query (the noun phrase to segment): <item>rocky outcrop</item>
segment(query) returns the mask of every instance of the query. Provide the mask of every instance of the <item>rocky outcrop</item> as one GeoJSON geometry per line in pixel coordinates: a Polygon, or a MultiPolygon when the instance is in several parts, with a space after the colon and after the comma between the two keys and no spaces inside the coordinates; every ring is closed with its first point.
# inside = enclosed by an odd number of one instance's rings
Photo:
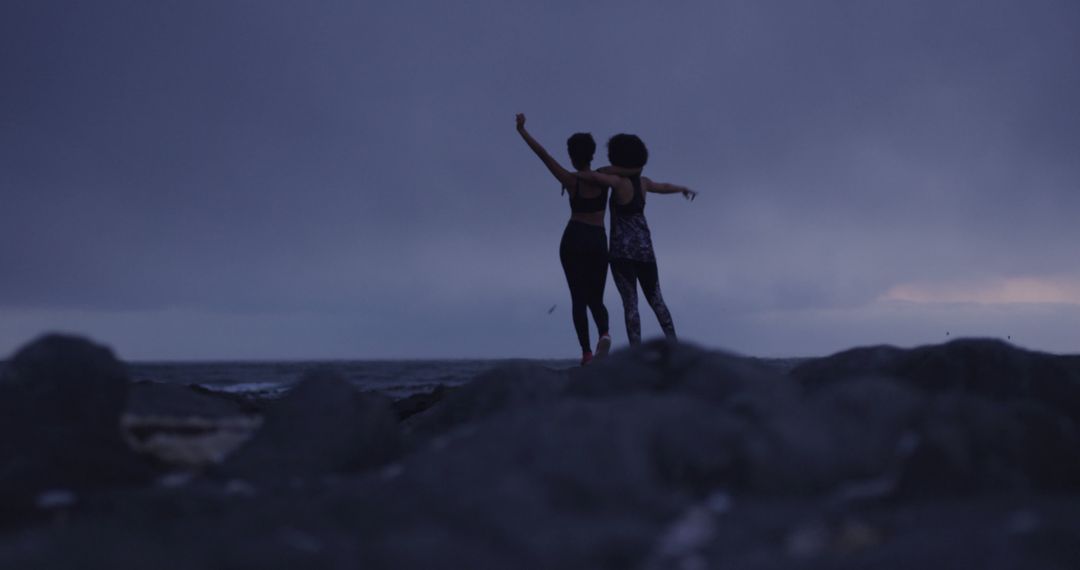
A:
{"type": "Polygon", "coordinates": [[[129,385],[126,368],[109,349],[78,337],[61,335],[48,335],[26,345],[11,358],[0,377],[0,390],[4,391],[8,412],[36,418],[38,424],[64,428],[76,427],[86,433],[96,435],[115,435],[120,415],[126,407],[129,385]]]}
{"type": "Polygon", "coordinates": [[[73,493],[147,481],[153,474],[150,468],[133,455],[121,438],[120,419],[126,405],[129,386],[125,367],[109,349],[74,336],[49,335],[32,342],[16,352],[0,373],[0,471],[0,500],[10,507],[30,506],[45,492],[73,493]]]}
{"type": "Polygon", "coordinates": [[[387,402],[359,394],[340,377],[313,375],[267,409],[266,422],[254,438],[221,467],[228,480],[202,479],[181,487],[125,494],[58,530],[40,527],[0,539],[0,565],[16,567],[43,562],[92,568],[157,567],[486,568],[893,568],[936,567],[1003,569],[1074,568],[1080,527],[1080,449],[1070,395],[1076,387],[1070,358],[1034,353],[990,341],[968,341],[910,350],[887,348],[861,349],[806,363],[785,375],[751,359],[658,340],[583,368],[560,372],[521,363],[499,367],[406,419],[412,448],[398,454],[396,416],[387,402]],[[265,492],[262,481],[289,482],[265,492]]]}
{"type": "Polygon", "coordinates": [[[360,393],[343,378],[331,372],[312,372],[307,375],[282,398],[268,407],[261,426],[251,439],[221,465],[221,472],[230,477],[269,481],[355,471],[380,465],[394,458],[401,451],[400,430],[396,416],[389,401],[379,396],[360,393]]]}
{"type": "Polygon", "coordinates": [[[738,400],[749,395],[787,400],[790,395],[783,377],[774,370],[756,360],[716,351],[707,351],[690,344],[658,340],[646,343],[633,350],[627,350],[572,372],[567,394],[576,397],[600,399],[640,393],[677,393],[712,402],[738,405],[738,400]]]}
{"type": "MultiPolygon", "coordinates": [[[[1080,488],[1080,372],[1074,358],[1027,351],[996,340],[964,339],[945,344],[905,350],[889,347],[858,348],[805,363],[790,373],[806,392],[807,402],[821,402],[838,393],[856,393],[869,383],[891,382],[893,396],[873,399],[861,406],[865,415],[834,436],[838,438],[855,431],[904,431],[902,461],[895,468],[896,488],[915,495],[965,493],[1007,490],[1080,488]]],[[[821,421],[830,421],[827,412],[821,421]]]]}
{"type": "Polygon", "coordinates": [[[873,376],[890,378],[929,394],[959,394],[1002,402],[1037,401],[1075,420],[1080,420],[1080,363],[1076,358],[1028,351],[997,340],[983,339],[961,339],[949,343],[903,350],[892,347],[875,347],[857,348],[828,357],[807,362],[795,368],[791,373],[810,392],[832,382],[873,376]]]}
{"type": "Polygon", "coordinates": [[[126,441],[132,449],[170,468],[197,469],[217,464],[246,441],[261,424],[261,415],[257,414],[245,403],[214,392],[196,390],[189,386],[142,381],[132,384],[127,409],[121,419],[126,441]]]}
{"type": "Polygon", "coordinates": [[[444,384],[440,384],[430,391],[412,394],[403,398],[398,399],[393,402],[393,407],[398,416],[399,420],[405,420],[413,416],[423,412],[431,408],[442,401],[453,388],[450,388],[444,384]]]}
{"type": "Polygon", "coordinates": [[[479,420],[493,414],[547,404],[562,398],[568,380],[566,374],[539,365],[522,362],[515,362],[501,365],[480,375],[472,381],[453,390],[439,404],[409,418],[405,425],[415,439],[423,440],[461,425],[479,420]]]}

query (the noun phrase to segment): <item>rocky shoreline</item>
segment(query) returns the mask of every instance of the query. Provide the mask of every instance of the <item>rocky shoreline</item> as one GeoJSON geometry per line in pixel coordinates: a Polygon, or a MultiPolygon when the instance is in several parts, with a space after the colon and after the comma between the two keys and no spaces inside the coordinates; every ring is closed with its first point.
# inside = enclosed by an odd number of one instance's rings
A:
{"type": "Polygon", "coordinates": [[[1075,357],[1036,353],[993,340],[965,340],[907,350],[881,346],[855,349],[779,371],[753,359],[658,340],[578,370],[556,371],[533,365],[508,363],[463,386],[396,400],[358,391],[332,372],[312,372],[279,401],[256,401],[178,386],[133,383],[111,351],[83,339],[53,335],[32,342],[10,358],[0,375],[0,567],[9,568],[698,568],[1079,568],[1080,556],[1080,361],[1075,357]]]}

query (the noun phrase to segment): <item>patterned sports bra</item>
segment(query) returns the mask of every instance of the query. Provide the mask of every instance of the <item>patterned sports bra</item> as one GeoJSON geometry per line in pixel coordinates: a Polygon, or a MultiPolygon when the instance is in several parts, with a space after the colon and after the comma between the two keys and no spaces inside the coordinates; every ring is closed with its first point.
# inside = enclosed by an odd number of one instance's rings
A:
{"type": "Polygon", "coordinates": [[[615,199],[615,193],[612,193],[610,202],[611,216],[611,225],[609,245],[610,258],[630,260],[645,262],[655,262],[655,256],[651,240],[651,234],[644,215],[645,198],[641,183],[640,176],[629,177],[634,187],[634,195],[630,203],[619,205],[615,199]]]}

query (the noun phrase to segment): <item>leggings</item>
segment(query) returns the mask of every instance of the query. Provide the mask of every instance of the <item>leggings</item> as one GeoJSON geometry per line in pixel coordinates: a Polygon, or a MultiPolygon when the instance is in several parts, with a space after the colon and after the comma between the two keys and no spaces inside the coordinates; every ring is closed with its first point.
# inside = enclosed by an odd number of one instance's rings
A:
{"type": "Polygon", "coordinates": [[[647,301],[653,310],[666,337],[671,340],[677,340],[671,315],[663,300],[658,283],[658,271],[656,262],[645,262],[623,259],[612,259],[611,264],[613,277],[623,303],[628,340],[631,345],[641,344],[641,325],[638,310],[637,281],[640,285],[647,301]]]}
{"type": "Polygon", "coordinates": [[[600,335],[608,333],[609,326],[607,310],[603,303],[608,268],[607,253],[607,239],[604,228],[571,220],[564,231],[559,251],[560,258],[571,294],[573,323],[583,352],[591,352],[587,309],[591,311],[600,335]]]}

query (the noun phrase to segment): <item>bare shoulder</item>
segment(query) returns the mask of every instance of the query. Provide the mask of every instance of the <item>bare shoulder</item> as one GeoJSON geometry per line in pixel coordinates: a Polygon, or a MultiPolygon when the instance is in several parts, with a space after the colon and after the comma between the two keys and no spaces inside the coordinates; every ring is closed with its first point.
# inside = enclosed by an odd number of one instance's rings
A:
{"type": "Polygon", "coordinates": [[[629,179],[620,177],[612,187],[613,193],[616,197],[616,202],[620,204],[625,204],[631,201],[634,193],[633,186],[629,179]]]}

